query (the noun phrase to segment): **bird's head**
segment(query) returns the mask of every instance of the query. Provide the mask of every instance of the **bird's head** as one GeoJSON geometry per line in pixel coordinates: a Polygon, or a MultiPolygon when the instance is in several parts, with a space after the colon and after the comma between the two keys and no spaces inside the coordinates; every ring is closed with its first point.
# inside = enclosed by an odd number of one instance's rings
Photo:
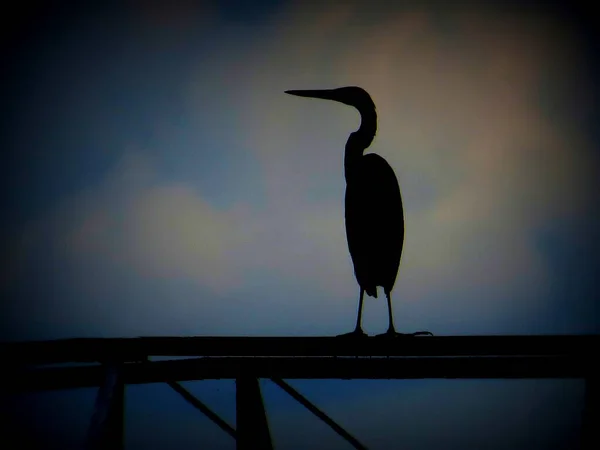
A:
{"type": "Polygon", "coordinates": [[[348,86],[334,89],[314,90],[287,90],[285,93],[298,96],[323,99],[332,100],[337,101],[356,108],[362,114],[376,111],[375,110],[375,105],[369,94],[362,88],[355,86],[348,86]]]}

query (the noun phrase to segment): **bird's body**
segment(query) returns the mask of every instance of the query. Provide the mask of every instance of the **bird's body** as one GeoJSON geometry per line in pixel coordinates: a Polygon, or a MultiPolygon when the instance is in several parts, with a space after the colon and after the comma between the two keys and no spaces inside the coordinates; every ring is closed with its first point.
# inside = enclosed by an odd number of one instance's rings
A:
{"type": "MultiPolygon", "coordinates": [[[[384,158],[376,154],[363,154],[373,141],[377,128],[377,117],[374,103],[368,93],[361,88],[351,86],[336,89],[322,90],[292,90],[285,93],[300,96],[333,100],[355,107],[361,115],[361,124],[358,130],[351,133],[345,147],[344,170],[346,181],[345,208],[345,220],[347,240],[356,278],[360,287],[359,305],[355,330],[347,335],[363,336],[361,321],[364,293],[377,298],[377,286],[383,287],[387,299],[389,326],[386,336],[396,336],[391,303],[391,293],[396,280],[402,252],[405,231],[402,199],[398,182],[394,171],[384,158]]],[[[428,332],[418,332],[411,335],[432,334],[428,332]]]]}
{"type": "Polygon", "coordinates": [[[377,297],[377,286],[382,286],[386,295],[391,294],[397,275],[404,241],[404,226],[403,209],[399,186],[393,170],[386,160],[376,154],[368,154],[360,157],[354,179],[347,180],[345,200],[345,223],[347,240],[356,278],[360,286],[370,296],[377,297]]]}

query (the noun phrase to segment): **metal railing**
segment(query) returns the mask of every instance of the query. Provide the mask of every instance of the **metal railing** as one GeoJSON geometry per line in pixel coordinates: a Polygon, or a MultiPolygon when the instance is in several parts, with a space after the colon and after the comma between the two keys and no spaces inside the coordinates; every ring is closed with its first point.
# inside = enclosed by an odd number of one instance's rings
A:
{"type": "Polygon", "coordinates": [[[599,335],[571,335],[564,336],[430,336],[386,338],[308,337],[151,337],[112,339],[75,339],[48,341],[0,343],[0,354],[5,364],[5,381],[3,389],[11,393],[96,386],[100,387],[88,434],[87,449],[123,449],[125,385],[130,384],[157,383],[164,382],[236,440],[238,449],[273,449],[258,379],[267,377],[329,426],[355,448],[366,449],[363,444],[282,379],[404,379],[427,378],[580,378],[587,382],[582,433],[584,448],[600,448],[598,413],[598,381],[597,356],[600,340],[599,335]],[[236,430],[180,385],[178,381],[204,379],[236,379],[236,430]],[[189,358],[161,361],[150,361],[151,356],[183,357],[189,358]],[[96,363],[91,365],[52,367],[48,364],[96,363]]]}

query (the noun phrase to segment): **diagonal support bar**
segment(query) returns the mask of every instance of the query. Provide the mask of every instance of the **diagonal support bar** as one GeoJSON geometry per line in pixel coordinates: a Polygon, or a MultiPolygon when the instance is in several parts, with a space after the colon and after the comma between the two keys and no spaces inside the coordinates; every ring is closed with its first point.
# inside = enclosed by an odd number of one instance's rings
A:
{"type": "Polygon", "coordinates": [[[292,397],[304,406],[311,412],[326,423],[328,425],[338,434],[351,444],[355,448],[359,450],[366,450],[368,449],[355,438],[346,431],[339,425],[302,395],[288,384],[281,379],[276,378],[272,378],[272,381],[276,384],[292,397]]]}
{"type": "Polygon", "coordinates": [[[236,430],[227,423],[207,406],[179,384],[176,382],[168,382],[168,385],[185,399],[189,403],[200,411],[224,431],[235,439],[237,438],[236,430]]]}
{"type": "Polygon", "coordinates": [[[252,376],[241,376],[236,379],[236,406],[237,450],[273,450],[272,443],[260,388],[257,378],[252,376]]]}
{"type": "Polygon", "coordinates": [[[122,450],[124,445],[124,401],[125,387],[122,376],[122,368],[120,364],[112,364],[106,366],[104,383],[100,386],[96,399],[94,411],[88,432],[86,449],[90,450],[122,450]]]}

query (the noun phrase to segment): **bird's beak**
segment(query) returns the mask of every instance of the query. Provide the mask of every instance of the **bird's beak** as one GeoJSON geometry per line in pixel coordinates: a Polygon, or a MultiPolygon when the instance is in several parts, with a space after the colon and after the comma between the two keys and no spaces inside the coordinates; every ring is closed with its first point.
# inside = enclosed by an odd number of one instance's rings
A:
{"type": "Polygon", "coordinates": [[[344,101],[339,94],[335,89],[328,89],[324,90],[288,90],[284,92],[291,95],[304,97],[324,99],[337,101],[342,102],[344,101]]]}

